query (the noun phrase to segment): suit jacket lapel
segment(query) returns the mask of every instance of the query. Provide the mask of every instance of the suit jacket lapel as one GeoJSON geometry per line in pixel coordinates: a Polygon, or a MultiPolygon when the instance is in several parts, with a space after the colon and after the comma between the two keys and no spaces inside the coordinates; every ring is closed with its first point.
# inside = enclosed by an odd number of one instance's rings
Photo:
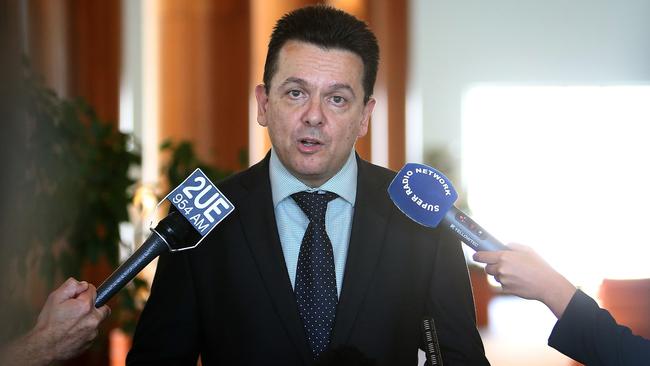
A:
{"type": "Polygon", "coordinates": [[[370,175],[369,164],[357,157],[358,169],[357,191],[352,228],[341,295],[339,301],[333,334],[330,343],[335,346],[347,343],[355,320],[363,302],[367,290],[380,257],[384,244],[383,240],[391,207],[390,200],[376,199],[388,194],[385,187],[381,185],[370,175]]]}
{"type": "Polygon", "coordinates": [[[285,326],[287,333],[302,356],[306,364],[313,363],[310,349],[306,340],[285,263],[277,229],[272,200],[269,173],[269,153],[265,159],[251,168],[250,173],[242,179],[242,183],[247,191],[247,197],[241,200],[238,209],[247,242],[259,269],[262,280],[264,281],[270,297],[280,318],[285,326]]]}

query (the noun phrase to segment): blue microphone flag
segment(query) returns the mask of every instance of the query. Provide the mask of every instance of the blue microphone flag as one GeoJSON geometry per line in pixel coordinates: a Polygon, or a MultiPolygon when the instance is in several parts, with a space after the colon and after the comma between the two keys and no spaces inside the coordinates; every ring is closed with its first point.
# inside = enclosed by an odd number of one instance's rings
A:
{"type": "Polygon", "coordinates": [[[390,197],[398,208],[412,220],[424,226],[434,228],[439,226],[444,229],[450,231],[460,240],[475,250],[507,250],[508,248],[496,239],[460,210],[453,205],[458,196],[450,181],[445,175],[433,168],[423,164],[407,163],[397,174],[389,186],[388,191],[390,197]]]}
{"type": "Polygon", "coordinates": [[[390,185],[388,191],[391,198],[399,209],[410,218],[422,225],[429,227],[436,227],[444,217],[448,210],[452,207],[458,196],[449,179],[442,173],[424,164],[407,163],[397,174],[390,185]]]}

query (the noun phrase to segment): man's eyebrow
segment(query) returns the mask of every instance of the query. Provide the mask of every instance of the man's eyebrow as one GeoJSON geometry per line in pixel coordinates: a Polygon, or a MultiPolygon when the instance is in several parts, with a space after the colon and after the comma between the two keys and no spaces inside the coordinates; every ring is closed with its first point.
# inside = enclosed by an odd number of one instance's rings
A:
{"type": "Polygon", "coordinates": [[[282,82],[280,86],[282,87],[287,85],[288,84],[294,83],[298,84],[303,87],[309,84],[303,79],[295,77],[289,77],[283,82],[282,82]]]}
{"type": "MultiPolygon", "coordinates": [[[[283,81],[280,85],[280,87],[284,87],[289,84],[297,84],[302,87],[306,87],[310,84],[306,80],[296,77],[289,77],[283,81]]],[[[349,91],[353,97],[356,97],[354,90],[349,84],[343,83],[334,83],[326,89],[330,92],[342,89],[349,91]]]]}
{"type": "Polygon", "coordinates": [[[356,96],[354,90],[349,84],[343,83],[337,83],[327,88],[332,91],[343,89],[348,90],[352,95],[354,97],[356,96]]]}

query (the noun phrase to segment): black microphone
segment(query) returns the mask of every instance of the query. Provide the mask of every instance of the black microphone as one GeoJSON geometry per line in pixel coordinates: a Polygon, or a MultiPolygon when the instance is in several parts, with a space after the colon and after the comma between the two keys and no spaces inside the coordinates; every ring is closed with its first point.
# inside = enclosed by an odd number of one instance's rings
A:
{"type": "Polygon", "coordinates": [[[423,164],[408,163],[399,171],[389,186],[388,191],[390,197],[396,206],[411,219],[422,225],[434,228],[439,226],[450,231],[463,242],[475,250],[495,251],[500,250],[508,250],[508,248],[476,223],[467,215],[453,205],[458,195],[451,183],[442,173],[433,168],[423,164]]]}
{"type": "Polygon", "coordinates": [[[151,234],[135,253],[134,253],[98,287],[95,307],[99,308],[138,274],[150,262],[165,251],[179,251],[196,247],[212,230],[222,220],[234,210],[234,206],[216,187],[199,168],[197,169],[177,187],[165,197],[173,206],[170,213],[153,228],[151,234]],[[212,196],[207,194],[214,189],[212,196]]]}

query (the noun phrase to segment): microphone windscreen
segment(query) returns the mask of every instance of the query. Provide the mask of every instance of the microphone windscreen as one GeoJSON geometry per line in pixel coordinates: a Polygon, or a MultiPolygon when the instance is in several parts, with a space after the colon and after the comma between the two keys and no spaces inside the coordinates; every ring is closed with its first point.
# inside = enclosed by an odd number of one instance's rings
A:
{"type": "Polygon", "coordinates": [[[390,197],[398,208],[411,219],[424,226],[431,227],[436,227],[457,199],[458,195],[448,178],[443,174],[435,169],[423,164],[407,163],[397,174],[389,186],[388,191],[390,197]]]}
{"type": "Polygon", "coordinates": [[[174,208],[172,208],[169,214],[162,220],[158,224],[154,230],[163,237],[170,250],[182,250],[185,248],[190,248],[195,247],[202,237],[185,217],[174,208]]]}

